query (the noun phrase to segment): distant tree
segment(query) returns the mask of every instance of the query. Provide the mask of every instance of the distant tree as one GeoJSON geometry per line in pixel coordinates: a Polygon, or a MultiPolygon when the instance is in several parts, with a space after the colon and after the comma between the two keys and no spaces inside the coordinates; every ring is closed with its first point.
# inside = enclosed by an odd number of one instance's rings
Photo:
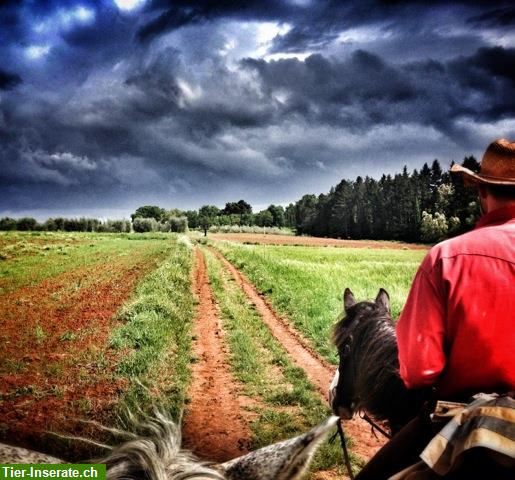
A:
{"type": "Polygon", "coordinates": [[[254,216],[252,213],[245,213],[240,216],[240,221],[241,225],[254,225],[255,221],[254,216]]]}
{"type": "Polygon", "coordinates": [[[305,233],[309,233],[316,219],[317,207],[318,199],[315,195],[309,194],[304,196],[296,203],[296,227],[297,233],[303,234],[305,233]]]}
{"type": "MultiPolygon", "coordinates": [[[[463,233],[471,228],[476,222],[480,215],[479,206],[475,189],[465,187],[461,176],[457,175],[451,175],[450,182],[453,187],[454,193],[451,199],[449,208],[453,215],[459,218],[460,222],[460,226],[456,233],[463,233]]],[[[480,164],[472,155],[463,159],[462,166],[475,172],[479,172],[480,164]]]]}
{"type": "Polygon", "coordinates": [[[55,223],[56,229],[56,230],[60,231],[64,231],[65,219],[62,217],[58,217],[53,219],[55,223]]]}
{"type": "Polygon", "coordinates": [[[215,217],[221,213],[220,209],[217,207],[213,205],[205,205],[200,208],[198,213],[199,215],[200,216],[215,217]]]}
{"type": "Polygon", "coordinates": [[[347,238],[350,233],[349,227],[350,209],[350,202],[352,190],[351,182],[343,179],[336,187],[332,196],[331,203],[331,208],[329,222],[329,234],[341,238],[347,238]]]}
{"type": "Polygon", "coordinates": [[[162,232],[166,233],[171,232],[171,222],[168,220],[164,220],[160,222],[157,222],[156,229],[156,231],[162,232]]]}
{"type": "Polygon", "coordinates": [[[17,225],[17,221],[13,218],[7,217],[5,217],[0,219],[0,229],[1,231],[5,231],[16,230],[17,225]]]}
{"type": "Polygon", "coordinates": [[[214,223],[217,216],[220,212],[219,208],[213,205],[203,205],[199,210],[198,218],[199,226],[204,230],[204,236],[207,236],[207,232],[214,223]]]}
{"type": "Polygon", "coordinates": [[[53,218],[48,218],[44,223],[43,225],[45,230],[48,231],[56,231],[58,230],[58,226],[56,220],[53,218]]]}
{"type": "Polygon", "coordinates": [[[285,223],[284,209],[282,206],[278,206],[271,204],[267,209],[267,211],[271,213],[272,219],[272,225],[278,227],[284,227],[285,223]]]}
{"type": "Polygon", "coordinates": [[[241,215],[247,213],[252,213],[252,209],[251,205],[242,199],[237,202],[230,202],[226,203],[225,208],[219,213],[226,215],[234,214],[241,215]]]}
{"type": "Polygon", "coordinates": [[[31,217],[24,217],[17,220],[16,225],[17,230],[22,231],[30,231],[35,230],[37,223],[36,219],[35,219],[31,217]]]}
{"type": "Polygon", "coordinates": [[[273,217],[270,211],[268,210],[263,210],[255,215],[256,225],[262,227],[271,227],[273,224],[273,217]]]}
{"type": "Polygon", "coordinates": [[[158,206],[153,206],[147,205],[138,208],[135,213],[131,214],[131,219],[133,220],[136,218],[153,218],[159,222],[166,215],[166,211],[158,206]]]}
{"type": "Polygon", "coordinates": [[[296,209],[296,205],[293,203],[291,203],[286,207],[285,212],[285,226],[292,228],[295,228],[296,209]]]}
{"type": "Polygon", "coordinates": [[[190,229],[194,229],[198,227],[199,227],[199,213],[195,210],[189,210],[185,212],[184,213],[184,214],[187,218],[188,222],[188,226],[190,229]]]}

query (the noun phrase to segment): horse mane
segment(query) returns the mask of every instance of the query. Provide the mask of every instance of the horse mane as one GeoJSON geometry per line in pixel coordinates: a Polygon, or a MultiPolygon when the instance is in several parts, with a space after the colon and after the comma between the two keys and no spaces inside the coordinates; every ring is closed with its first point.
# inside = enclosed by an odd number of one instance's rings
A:
{"type": "Polygon", "coordinates": [[[201,461],[191,453],[180,448],[182,439],[180,427],[165,413],[158,411],[154,411],[154,417],[147,417],[141,421],[133,420],[137,435],[113,429],[106,429],[113,433],[131,438],[130,440],[114,448],[104,457],[92,460],[96,463],[107,464],[107,480],[167,480],[206,479],[223,480],[227,477],[221,472],[215,469],[214,464],[201,461]]]}
{"type": "Polygon", "coordinates": [[[414,417],[420,408],[422,402],[416,397],[421,397],[420,392],[407,389],[400,377],[399,370],[398,351],[395,327],[388,310],[373,302],[359,302],[348,309],[347,316],[343,318],[335,325],[333,333],[333,341],[340,353],[352,336],[348,361],[353,362],[356,374],[354,387],[357,409],[365,410],[379,420],[387,419],[393,429],[414,417]]]}

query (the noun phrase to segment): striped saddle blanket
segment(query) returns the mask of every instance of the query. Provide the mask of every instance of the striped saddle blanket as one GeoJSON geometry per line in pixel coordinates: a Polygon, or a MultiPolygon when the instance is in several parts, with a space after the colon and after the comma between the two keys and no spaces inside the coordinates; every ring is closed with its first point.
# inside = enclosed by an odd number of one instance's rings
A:
{"type": "Polygon", "coordinates": [[[464,454],[474,448],[487,449],[491,458],[508,469],[513,469],[515,480],[515,399],[508,396],[477,394],[471,404],[461,404],[449,402],[438,402],[433,415],[433,421],[447,421],[444,427],[429,443],[420,456],[423,461],[393,476],[390,480],[396,480],[418,478],[433,478],[428,473],[435,473],[440,476],[447,475],[459,466],[464,454]],[[425,475],[416,475],[424,471],[425,475]]]}

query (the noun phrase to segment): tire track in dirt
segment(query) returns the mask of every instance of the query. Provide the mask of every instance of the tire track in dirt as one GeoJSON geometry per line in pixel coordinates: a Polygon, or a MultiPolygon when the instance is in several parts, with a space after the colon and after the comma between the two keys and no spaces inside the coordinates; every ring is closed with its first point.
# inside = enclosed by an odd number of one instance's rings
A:
{"type": "Polygon", "coordinates": [[[193,275],[193,287],[199,302],[194,325],[194,339],[193,352],[199,360],[192,365],[193,380],[188,393],[191,400],[187,408],[183,429],[184,446],[202,458],[220,462],[226,461],[248,452],[251,440],[251,434],[243,409],[246,400],[239,395],[240,387],[232,375],[227,360],[227,349],[223,340],[224,334],[217,305],[210,287],[205,259],[200,250],[195,249],[196,265],[193,275]]]}
{"type": "MultiPolygon", "coordinates": [[[[276,339],[280,342],[296,364],[305,371],[308,377],[324,400],[328,403],[328,388],[334,375],[335,367],[315,353],[305,338],[274,311],[273,307],[245,276],[217,250],[211,247],[211,249],[217,257],[230,272],[235,280],[255,307],[257,311],[276,339]]],[[[377,437],[372,433],[370,425],[360,418],[356,417],[349,421],[343,421],[345,433],[353,439],[352,452],[366,460],[372,457],[385,442],[377,437]]]]}

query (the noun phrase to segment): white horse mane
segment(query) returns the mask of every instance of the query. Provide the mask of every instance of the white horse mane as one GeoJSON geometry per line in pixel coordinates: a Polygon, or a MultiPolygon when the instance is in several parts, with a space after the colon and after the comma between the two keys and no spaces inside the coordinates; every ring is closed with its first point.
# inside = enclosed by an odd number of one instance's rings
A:
{"type": "MultiPolygon", "coordinates": [[[[271,445],[232,460],[223,464],[202,461],[190,452],[181,448],[182,437],[179,425],[166,414],[160,411],[154,411],[154,416],[138,421],[132,417],[131,421],[137,434],[103,426],[95,422],[90,422],[102,429],[128,440],[115,447],[103,444],[81,437],[61,436],[65,438],[82,441],[104,448],[109,451],[106,456],[90,461],[107,465],[107,480],[192,480],[196,479],[227,480],[292,480],[300,478],[310,462],[314,452],[326,434],[336,423],[338,417],[332,417],[303,435],[271,445]]],[[[0,463],[65,463],[64,460],[22,448],[0,444],[0,463]]]]}

